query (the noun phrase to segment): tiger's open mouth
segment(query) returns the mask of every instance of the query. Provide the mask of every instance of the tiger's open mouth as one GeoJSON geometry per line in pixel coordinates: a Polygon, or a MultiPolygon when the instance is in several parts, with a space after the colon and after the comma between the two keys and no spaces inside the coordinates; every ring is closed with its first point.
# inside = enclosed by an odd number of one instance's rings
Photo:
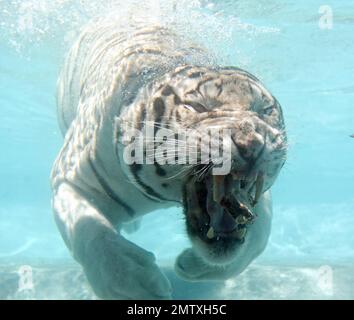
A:
{"type": "Polygon", "coordinates": [[[199,236],[203,241],[210,242],[217,241],[221,239],[232,239],[244,241],[247,229],[247,225],[252,223],[256,216],[252,209],[262,194],[263,184],[263,177],[260,173],[253,181],[249,180],[238,180],[237,174],[229,174],[224,176],[212,175],[208,175],[200,181],[190,181],[186,183],[185,196],[185,204],[187,219],[190,225],[190,231],[199,236]]]}

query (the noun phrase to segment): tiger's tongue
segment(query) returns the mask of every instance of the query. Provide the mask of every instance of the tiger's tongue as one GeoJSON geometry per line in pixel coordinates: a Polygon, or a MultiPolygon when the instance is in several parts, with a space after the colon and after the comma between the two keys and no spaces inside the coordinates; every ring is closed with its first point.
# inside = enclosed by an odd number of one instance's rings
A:
{"type": "Polygon", "coordinates": [[[206,185],[207,189],[207,204],[206,202],[207,211],[210,217],[210,226],[214,228],[215,233],[226,233],[231,232],[236,229],[237,225],[234,218],[231,215],[220,203],[223,198],[225,194],[226,189],[226,185],[225,176],[212,176],[207,179],[206,185]]]}

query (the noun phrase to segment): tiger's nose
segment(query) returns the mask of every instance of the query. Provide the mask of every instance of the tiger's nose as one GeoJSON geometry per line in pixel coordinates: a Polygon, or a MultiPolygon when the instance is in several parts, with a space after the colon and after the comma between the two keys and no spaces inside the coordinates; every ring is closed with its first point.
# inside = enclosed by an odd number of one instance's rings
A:
{"type": "Polygon", "coordinates": [[[251,136],[253,137],[247,137],[243,139],[237,139],[236,142],[236,146],[239,153],[241,157],[247,160],[253,159],[257,158],[263,148],[264,144],[264,140],[259,134],[255,134],[251,136]]]}
{"type": "Polygon", "coordinates": [[[256,131],[256,127],[253,122],[248,120],[243,120],[245,121],[240,122],[238,127],[233,136],[233,140],[241,157],[246,160],[256,159],[262,150],[264,146],[264,140],[261,134],[256,131]]]}

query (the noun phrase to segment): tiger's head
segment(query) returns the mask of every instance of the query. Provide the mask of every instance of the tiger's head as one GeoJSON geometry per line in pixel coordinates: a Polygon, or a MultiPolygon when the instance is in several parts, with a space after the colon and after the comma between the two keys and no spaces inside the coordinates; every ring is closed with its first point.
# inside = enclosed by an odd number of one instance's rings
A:
{"type": "MultiPolygon", "coordinates": [[[[268,90],[250,73],[235,67],[217,68],[182,66],[160,80],[160,84],[150,90],[144,99],[145,121],[154,121],[156,130],[163,127],[175,133],[167,145],[178,145],[190,155],[194,155],[196,162],[171,166],[177,170],[175,183],[181,190],[181,197],[185,216],[187,233],[194,246],[206,261],[217,264],[227,263],[234,258],[247,235],[247,228],[256,218],[255,207],[265,191],[271,187],[285,161],[287,148],[287,139],[281,106],[268,90]],[[213,160],[201,161],[202,148],[211,150],[215,143],[229,154],[227,170],[220,173],[215,169],[223,167],[222,162],[217,164],[213,160]],[[175,135],[179,130],[186,130],[189,139],[187,144],[175,135]],[[190,150],[189,141],[197,141],[197,149],[190,150]],[[227,132],[226,140],[215,134],[215,132],[227,132]],[[184,173],[179,175],[178,170],[184,173]]],[[[157,184],[153,187],[160,193],[164,192],[157,184]]],[[[168,171],[167,165],[161,165],[162,170],[168,171]]],[[[176,153],[173,153],[173,159],[178,161],[176,153]]],[[[152,178],[145,178],[151,182],[152,178]]]]}
{"type": "Polygon", "coordinates": [[[228,132],[230,144],[224,149],[231,154],[229,170],[220,174],[212,170],[215,164],[211,161],[203,163],[199,157],[183,184],[183,203],[187,232],[193,244],[207,261],[224,264],[232,260],[247,235],[247,228],[256,218],[254,208],[264,192],[271,187],[285,161],[287,140],[281,106],[278,102],[260,82],[259,80],[247,72],[236,68],[223,68],[216,70],[204,68],[187,68],[183,71],[176,74],[170,84],[160,90],[176,105],[171,110],[175,117],[177,126],[192,129],[187,132],[197,132],[195,139],[199,139],[198,155],[203,146],[207,149],[206,144],[212,145],[219,137],[214,136],[217,131],[228,132]]]}

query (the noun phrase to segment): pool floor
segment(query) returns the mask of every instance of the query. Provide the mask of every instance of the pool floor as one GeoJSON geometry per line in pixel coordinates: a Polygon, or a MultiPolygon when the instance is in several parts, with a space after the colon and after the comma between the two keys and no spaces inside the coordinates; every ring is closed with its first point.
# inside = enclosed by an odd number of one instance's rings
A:
{"type": "MultiPolygon", "coordinates": [[[[354,281],[354,269],[349,265],[332,265],[328,273],[328,267],[314,264],[310,266],[294,266],[253,264],[242,274],[226,281],[196,282],[186,282],[177,277],[170,267],[163,268],[174,289],[173,299],[279,299],[354,299],[354,289],[352,285],[354,281]]],[[[74,263],[61,262],[53,264],[31,264],[33,288],[18,289],[21,281],[19,274],[20,265],[11,264],[5,265],[0,266],[0,299],[92,299],[96,299],[87,282],[80,266],[74,263]]]]}

